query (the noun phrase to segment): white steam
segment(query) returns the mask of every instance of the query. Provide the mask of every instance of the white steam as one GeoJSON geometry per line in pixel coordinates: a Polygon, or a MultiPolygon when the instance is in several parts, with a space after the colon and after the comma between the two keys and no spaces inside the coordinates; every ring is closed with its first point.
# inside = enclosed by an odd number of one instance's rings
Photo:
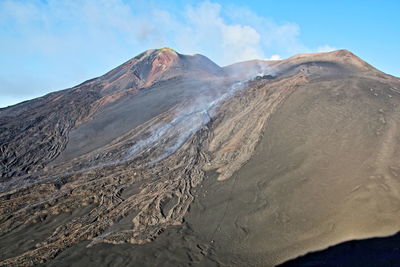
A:
{"type": "Polygon", "coordinates": [[[232,97],[238,92],[244,88],[249,81],[259,76],[269,75],[273,74],[270,68],[265,64],[258,64],[250,69],[237,66],[236,72],[243,72],[240,75],[244,82],[235,82],[223,92],[216,95],[210,92],[204,91],[182,108],[176,109],[172,119],[160,125],[157,124],[150,128],[148,136],[136,142],[127,152],[123,161],[131,160],[155,150],[159,156],[154,160],[148,163],[148,167],[168,157],[181,147],[190,137],[206,125],[212,118],[212,111],[226,100],[232,97]]]}

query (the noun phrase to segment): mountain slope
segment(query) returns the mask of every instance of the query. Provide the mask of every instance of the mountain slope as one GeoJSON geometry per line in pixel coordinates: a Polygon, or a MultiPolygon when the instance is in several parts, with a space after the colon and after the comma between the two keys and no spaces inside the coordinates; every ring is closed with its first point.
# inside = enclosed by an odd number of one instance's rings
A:
{"type": "Polygon", "coordinates": [[[149,50],[132,59],[101,77],[90,80],[73,88],[49,94],[41,98],[19,104],[8,108],[0,109],[0,135],[1,145],[0,172],[3,180],[26,175],[31,172],[41,169],[65,150],[59,160],[83,154],[101,146],[172,107],[172,106],[197,93],[202,84],[206,85],[209,79],[215,80],[224,76],[224,71],[208,59],[200,55],[189,56],[181,55],[170,49],[149,50]],[[185,76],[194,77],[189,79],[185,76]]]}
{"type": "Polygon", "coordinates": [[[396,159],[399,153],[398,125],[400,117],[400,79],[381,73],[348,51],[343,50],[327,53],[298,55],[288,59],[274,62],[252,61],[221,68],[202,56],[184,56],[168,49],[147,51],[101,77],[91,80],[69,90],[57,92],[36,100],[0,110],[2,162],[1,213],[0,221],[2,256],[0,265],[28,265],[44,262],[49,265],[86,265],[125,264],[173,266],[194,264],[203,265],[274,265],[299,255],[349,239],[390,234],[398,230],[396,209],[400,208],[398,176],[400,168],[396,159]],[[30,240],[24,235],[33,230],[30,240]],[[16,116],[25,117],[17,122],[16,116]]]}

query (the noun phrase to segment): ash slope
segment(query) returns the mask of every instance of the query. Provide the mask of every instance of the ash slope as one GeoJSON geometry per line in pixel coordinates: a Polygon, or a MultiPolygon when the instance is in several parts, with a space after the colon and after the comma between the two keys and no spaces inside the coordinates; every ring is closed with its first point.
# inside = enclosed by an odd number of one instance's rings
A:
{"type": "Polygon", "coordinates": [[[30,265],[44,262],[48,265],[72,265],[79,266],[115,264],[175,265],[274,265],[299,255],[350,239],[390,234],[398,230],[400,200],[398,178],[400,174],[398,136],[400,79],[381,73],[346,50],[320,54],[306,54],[275,62],[251,61],[220,68],[202,56],[184,56],[168,49],[148,51],[103,76],[74,88],[1,110],[2,144],[1,245],[2,265],[30,265]],[[27,118],[15,121],[15,116],[27,118]]]}
{"type": "Polygon", "coordinates": [[[44,168],[57,157],[57,162],[71,159],[108,144],[109,142],[171,108],[175,105],[199,93],[201,88],[210,87],[209,81],[215,81],[224,76],[223,70],[204,56],[198,55],[188,56],[179,54],[168,48],[149,50],[135,57],[100,77],[85,82],[73,88],[49,94],[43,97],[15,105],[11,107],[0,109],[1,164],[0,169],[2,181],[12,180],[11,178],[20,177],[44,168]]]}

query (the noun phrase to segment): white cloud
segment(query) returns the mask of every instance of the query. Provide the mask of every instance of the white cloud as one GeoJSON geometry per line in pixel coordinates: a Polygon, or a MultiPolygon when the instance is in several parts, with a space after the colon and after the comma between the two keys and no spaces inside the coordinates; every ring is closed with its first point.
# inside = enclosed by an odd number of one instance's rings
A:
{"type": "Polygon", "coordinates": [[[270,18],[261,16],[249,9],[244,7],[231,6],[226,10],[226,14],[231,20],[245,25],[249,25],[255,29],[261,36],[261,43],[264,51],[268,54],[272,53],[279,54],[291,55],[295,53],[300,53],[309,50],[299,39],[300,33],[300,27],[296,23],[290,22],[277,22],[270,18]]]}
{"type": "Polygon", "coordinates": [[[222,6],[218,4],[205,1],[195,6],[189,6],[185,12],[185,20],[174,34],[176,37],[176,45],[179,50],[189,53],[202,53],[208,56],[219,64],[224,65],[248,59],[262,58],[264,56],[260,34],[252,27],[248,25],[243,25],[235,23],[229,23],[222,17],[222,6]]]}
{"type": "Polygon", "coordinates": [[[338,50],[337,48],[327,45],[323,45],[325,46],[321,46],[317,47],[316,52],[332,52],[330,51],[338,50]]]}
{"type": "Polygon", "coordinates": [[[273,55],[267,60],[281,60],[281,59],[280,55],[273,55]]]}

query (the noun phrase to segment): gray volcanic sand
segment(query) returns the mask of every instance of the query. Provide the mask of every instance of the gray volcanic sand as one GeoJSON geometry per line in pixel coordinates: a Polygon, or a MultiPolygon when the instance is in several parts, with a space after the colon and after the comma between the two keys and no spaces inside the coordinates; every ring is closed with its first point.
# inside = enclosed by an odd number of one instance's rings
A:
{"type": "Polygon", "coordinates": [[[334,81],[315,82],[297,89],[282,105],[271,118],[252,159],[227,181],[217,182],[214,174],[209,173],[202,185],[193,192],[195,199],[183,225],[168,228],[153,242],[143,245],[119,245],[99,244],[86,249],[87,242],[74,246],[59,254],[48,266],[197,266],[272,266],[310,251],[318,250],[345,240],[375,236],[389,235],[399,230],[400,212],[400,183],[399,145],[398,124],[400,120],[400,113],[397,107],[398,97],[389,91],[388,86],[372,80],[343,79],[334,81]]]}
{"type": "Polygon", "coordinates": [[[138,126],[164,112],[186,99],[202,92],[202,88],[210,88],[210,84],[203,81],[199,81],[182,78],[175,78],[141,90],[133,97],[119,100],[104,107],[95,115],[93,119],[71,131],[69,135],[69,141],[65,149],[52,164],[55,164],[75,158],[106,145],[116,138],[121,136],[130,130],[138,126]]]}
{"type": "Polygon", "coordinates": [[[46,238],[53,233],[56,228],[60,225],[64,224],[70,220],[76,217],[81,216],[93,209],[94,203],[83,208],[74,210],[70,212],[66,212],[55,215],[44,215],[40,223],[34,223],[21,226],[10,232],[1,236],[0,241],[0,261],[8,258],[17,256],[31,249],[34,249],[37,243],[45,241],[46,238]]]}

